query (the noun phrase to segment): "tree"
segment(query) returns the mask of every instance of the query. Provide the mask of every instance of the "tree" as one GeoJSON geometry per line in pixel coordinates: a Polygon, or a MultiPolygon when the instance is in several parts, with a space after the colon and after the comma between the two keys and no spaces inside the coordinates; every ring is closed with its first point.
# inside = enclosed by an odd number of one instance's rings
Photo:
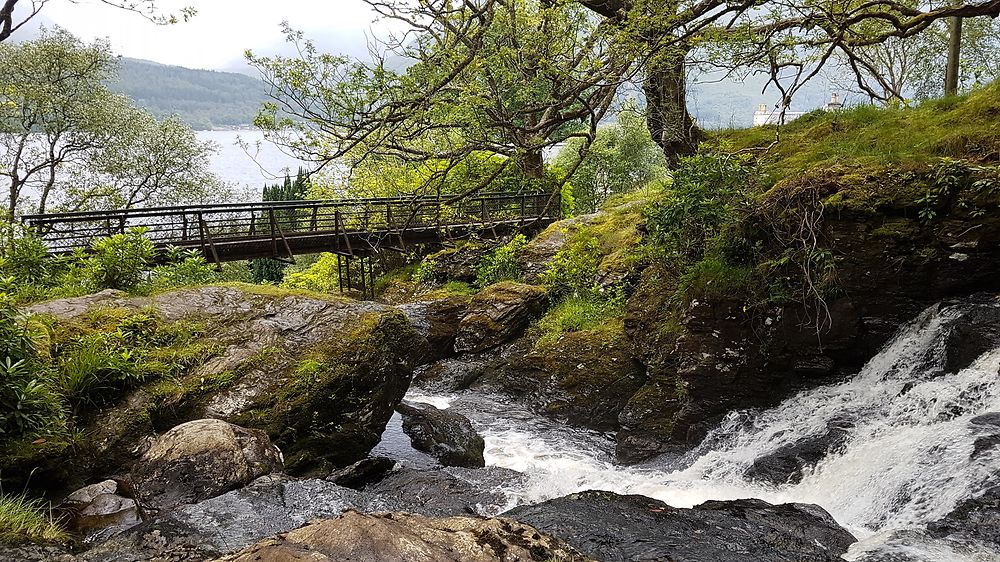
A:
{"type": "MultiPolygon", "coordinates": [[[[945,95],[942,73],[948,66],[951,20],[936,22],[920,34],[905,38],[893,37],[881,43],[854,49],[855,61],[858,72],[853,72],[850,67],[850,60],[842,59],[842,63],[848,66],[848,72],[854,74],[854,85],[844,84],[845,89],[853,89],[878,102],[901,102],[911,98],[926,99],[945,95]]],[[[1000,78],[1000,57],[995,56],[1000,48],[1000,21],[987,18],[971,18],[964,22],[961,47],[962,58],[955,87],[962,90],[1000,78]]]]}
{"type": "Polygon", "coordinates": [[[619,112],[617,122],[613,125],[601,126],[594,142],[580,164],[580,155],[583,142],[579,139],[572,139],[560,151],[555,160],[556,166],[567,169],[578,168],[572,180],[575,211],[583,213],[595,212],[603,202],[613,195],[633,191],[666,174],[667,164],[662,150],[652,139],[646,126],[644,114],[635,103],[631,101],[619,112]]]}
{"type": "MultiPolygon", "coordinates": [[[[304,200],[310,187],[309,177],[305,170],[300,168],[294,180],[287,174],[283,182],[279,184],[265,185],[262,192],[262,201],[287,201],[304,200]]],[[[278,284],[282,281],[287,264],[277,260],[269,259],[256,259],[250,261],[249,265],[254,282],[259,283],[269,282],[278,284]]],[[[270,225],[264,224],[262,228],[267,229],[270,225]]],[[[280,210],[275,213],[288,213],[280,210]]]]}
{"type": "Polygon", "coordinates": [[[396,38],[371,46],[378,56],[370,65],[318,53],[300,34],[288,33],[302,55],[292,59],[249,58],[262,72],[274,101],[258,122],[273,139],[322,164],[345,157],[351,167],[371,157],[393,157],[405,161],[443,159],[450,165],[479,150],[507,156],[530,177],[541,177],[542,149],[578,136],[592,142],[599,122],[609,110],[619,85],[641,76],[648,101],[648,128],[670,162],[695,148],[699,134],[687,111],[685,76],[688,57],[695,52],[703,61],[731,71],[766,71],[788,106],[795,92],[839,52],[853,69],[857,66],[856,50],[895,38],[913,37],[943,18],[1000,14],[1000,0],[993,0],[920,9],[894,0],[867,2],[851,0],[834,5],[810,0],[695,0],[691,2],[652,0],[426,0],[417,3],[366,0],[379,14],[402,23],[408,30],[396,38]],[[412,61],[404,71],[395,71],[389,61],[412,61]]]}
{"type": "Polygon", "coordinates": [[[193,132],[175,119],[158,121],[146,111],[133,107],[127,98],[110,92],[104,84],[113,76],[118,62],[104,41],[86,45],[65,31],[45,32],[40,39],[18,45],[0,43],[0,67],[7,71],[0,95],[0,177],[5,177],[7,212],[13,215],[22,209],[43,213],[55,207],[64,210],[125,207],[196,200],[218,189],[219,183],[207,168],[212,145],[198,142],[193,132]]]}
{"type": "Polygon", "coordinates": [[[257,121],[271,139],[292,149],[301,158],[315,161],[319,169],[336,160],[346,160],[352,170],[368,160],[394,161],[399,163],[436,161],[438,170],[420,190],[433,192],[464,161],[482,153],[502,156],[502,163],[482,185],[466,187],[473,192],[515,166],[525,178],[544,179],[543,150],[573,137],[592,137],[599,121],[605,116],[630,62],[608,27],[575,4],[551,5],[530,0],[466,0],[459,2],[422,2],[417,5],[371,2],[385,17],[398,20],[421,32],[386,41],[379,57],[369,63],[321,54],[301,34],[287,29],[288,39],[299,49],[299,58],[265,58],[248,53],[249,61],[262,72],[272,100],[257,121]],[[388,61],[411,61],[405,69],[396,71],[388,61]]]}
{"type": "MultiPolygon", "coordinates": [[[[44,6],[52,0],[0,0],[0,43],[6,39],[40,13],[44,6]],[[20,5],[26,12],[19,17],[16,13],[16,9],[20,5]]],[[[175,23],[181,20],[186,21],[195,15],[195,10],[190,7],[183,7],[177,14],[165,13],[158,9],[155,0],[100,0],[104,4],[137,13],[156,23],[161,24],[175,23]]]]}

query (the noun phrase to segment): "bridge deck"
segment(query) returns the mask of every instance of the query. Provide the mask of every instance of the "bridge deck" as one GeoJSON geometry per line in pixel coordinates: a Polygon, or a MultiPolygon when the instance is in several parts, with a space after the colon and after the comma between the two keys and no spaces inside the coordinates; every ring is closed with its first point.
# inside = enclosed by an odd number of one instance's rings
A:
{"type": "Polygon", "coordinates": [[[550,193],[489,193],[458,199],[427,197],[378,198],[323,201],[293,201],[164,207],[94,212],[59,213],[23,216],[22,220],[40,234],[53,254],[62,254],[89,247],[94,240],[141,226],[158,248],[176,247],[201,251],[213,263],[257,258],[291,258],[296,255],[323,252],[332,252],[348,256],[366,257],[383,249],[404,250],[407,244],[434,242],[470,236],[493,237],[528,224],[544,225],[556,220],[560,201],[550,193]]]}

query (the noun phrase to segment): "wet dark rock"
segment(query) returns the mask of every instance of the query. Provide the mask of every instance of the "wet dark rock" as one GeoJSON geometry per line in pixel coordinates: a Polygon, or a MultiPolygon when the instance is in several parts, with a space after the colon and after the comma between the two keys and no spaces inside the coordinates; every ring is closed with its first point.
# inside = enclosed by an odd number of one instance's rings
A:
{"type": "Polygon", "coordinates": [[[520,506],[502,515],[533,525],[541,531],[561,538],[584,554],[604,561],[672,560],[726,562],[765,562],[838,561],[856,539],[836,523],[830,515],[818,506],[807,504],[772,505],[760,500],[743,500],[720,502],[708,502],[691,509],[677,509],[657,500],[637,495],[622,496],[608,492],[589,491],[529,506],[520,506]]]}
{"type": "Polygon", "coordinates": [[[19,545],[5,545],[0,542],[0,562],[76,562],[78,559],[65,549],[56,546],[46,545],[25,544],[19,545]]]}
{"type": "Polygon", "coordinates": [[[281,452],[273,446],[265,433],[258,430],[249,430],[220,420],[205,419],[187,422],[172,429],[157,439],[136,465],[131,476],[143,506],[158,510],[168,510],[183,504],[196,503],[242,486],[261,476],[282,471],[281,452]]]}
{"type": "Polygon", "coordinates": [[[942,519],[928,525],[927,530],[930,535],[937,538],[949,537],[953,539],[958,538],[986,543],[993,548],[1000,548],[1000,486],[996,486],[986,490],[982,495],[961,502],[955,509],[942,519]]]}
{"type": "Polygon", "coordinates": [[[783,447],[767,455],[757,458],[747,472],[747,477],[753,480],[764,481],[778,485],[788,483],[798,483],[802,479],[804,469],[815,465],[829,454],[843,447],[850,435],[848,424],[833,423],[824,434],[806,439],[783,447]]]}
{"type": "Polygon", "coordinates": [[[471,469],[452,467],[430,470],[399,469],[377,483],[366,487],[364,491],[372,495],[378,511],[406,511],[435,516],[444,516],[470,514],[494,515],[509,505],[509,498],[499,490],[515,487],[523,482],[524,476],[516,471],[492,466],[478,469],[471,469]]]}
{"type": "Polygon", "coordinates": [[[418,334],[422,336],[427,342],[427,350],[422,362],[429,362],[439,360],[451,356],[454,352],[455,341],[461,319],[465,316],[469,303],[469,296],[453,296],[449,298],[419,301],[398,305],[397,308],[405,314],[418,334]]]}
{"type": "Polygon", "coordinates": [[[100,542],[142,522],[139,506],[133,498],[127,496],[131,493],[114,480],[107,480],[75,491],[64,500],[57,510],[68,514],[67,528],[83,538],[85,542],[100,542]]]}
{"type": "Polygon", "coordinates": [[[996,448],[1000,443],[1000,412],[991,412],[974,417],[969,422],[972,430],[982,434],[974,442],[974,449],[969,458],[975,459],[988,452],[996,448]]]}
{"type": "Polygon", "coordinates": [[[475,383],[487,370],[490,359],[481,355],[464,355],[460,357],[441,360],[424,366],[418,367],[414,374],[414,385],[424,389],[431,389],[444,392],[454,392],[467,389],[475,383]]]}
{"type": "Polygon", "coordinates": [[[391,562],[524,562],[544,560],[556,560],[568,562],[584,562],[588,560],[561,541],[541,533],[529,526],[511,520],[462,517],[435,519],[413,514],[378,514],[370,515],[349,511],[336,519],[317,521],[297,530],[259,543],[219,562],[276,562],[293,560],[391,562]]]}
{"type": "Polygon", "coordinates": [[[541,342],[529,336],[519,340],[476,381],[474,388],[498,392],[515,398],[542,415],[564,421],[570,425],[601,431],[614,431],[619,429],[619,418],[628,401],[641,389],[646,381],[643,367],[635,358],[626,337],[602,330],[570,332],[562,335],[556,340],[541,342]]]}
{"type": "Polygon", "coordinates": [[[328,476],[326,480],[345,487],[357,489],[379,481],[392,471],[397,464],[395,460],[383,457],[370,457],[357,462],[347,467],[336,470],[328,476]]]}
{"type": "Polygon", "coordinates": [[[483,438],[477,433],[469,420],[460,414],[446,410],[442,410],[428,404],[405,402],[396,407],[402,417],[402,429],[410,438],[415,449],[429,453],[440,461],[443,465],[473,468],[486,466],[483,455],[485,446],[483,438]]]}
{"type": "Polygon", "coordinates": [[[537,286],[511,282],[502,282],[487,287],[473,298],[469,305],[468,312],[460,322],[455,343],[455,351],[460,353],[469,352],[478,352],[493,348],[517,337],[544,311],[547,303],[547,297],[544,289],[537,286]]]}
{"type": "Polygon", "coordinates": [[[293,529],[315,518],[336,517],[347,508],[372,509],[369,500],[361,493],[321,480],[294,480],[284,476],[273,475],[260,478],[248,486],[196,504],[182,506],[164,516],[129,530],[81,555],[79,560],[89,562],[136,562],[152,560],[178,561],[203,561],[236,551],[266,537],[293,529]]]}

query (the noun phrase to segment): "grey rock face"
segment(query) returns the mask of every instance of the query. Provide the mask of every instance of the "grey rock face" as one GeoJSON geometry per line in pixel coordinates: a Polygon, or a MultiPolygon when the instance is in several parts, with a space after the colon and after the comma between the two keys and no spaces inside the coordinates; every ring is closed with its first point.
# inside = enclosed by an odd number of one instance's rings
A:
{"type": "Polygon", "coordinates": [[[502,282],[488,287],[474,297],[470,303],[467,314],[461,320],[455,342],[455,351],[460,353],[469,352],[478,352],[493,348],[520,335],[534,319],[541,315],[545,308],[547,299],[545,290],[536,286],[511,282],[502,282]]]}

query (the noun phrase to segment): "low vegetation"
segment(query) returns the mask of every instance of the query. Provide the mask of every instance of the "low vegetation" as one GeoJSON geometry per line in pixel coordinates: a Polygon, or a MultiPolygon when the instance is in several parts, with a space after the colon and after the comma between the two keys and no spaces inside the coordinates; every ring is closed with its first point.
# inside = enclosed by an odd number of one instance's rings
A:
{"type": "Polygon", "coordinates": [[[45,509],[45,505],[41,500],[31,499],[21,495],[16,496],[0,495],[0,544],[15,544],[27,542],[44,543],[58,543],[65,542],[69,539],[69,535],[63,531],[51,513],[45,509]]]}

